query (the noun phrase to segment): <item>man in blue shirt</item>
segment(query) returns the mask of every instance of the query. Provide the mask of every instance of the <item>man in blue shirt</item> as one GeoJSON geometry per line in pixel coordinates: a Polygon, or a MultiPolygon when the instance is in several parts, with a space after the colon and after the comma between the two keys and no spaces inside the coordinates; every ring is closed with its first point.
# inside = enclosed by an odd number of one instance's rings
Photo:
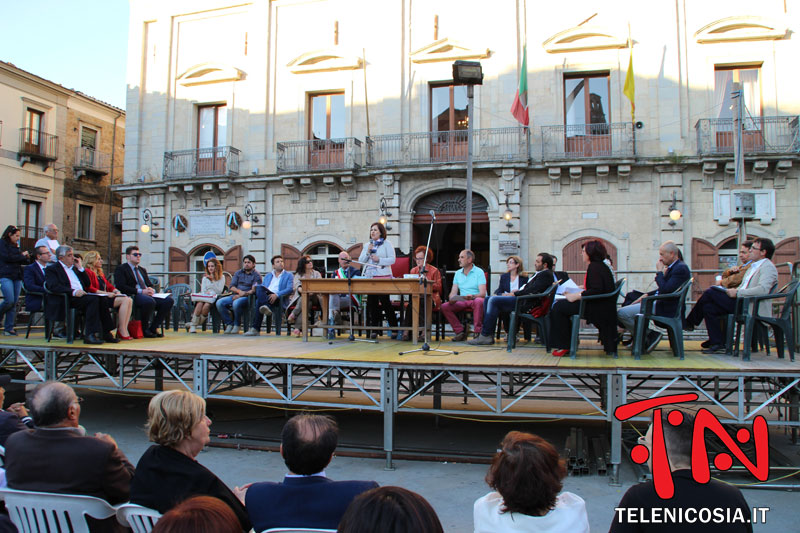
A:
{"type": "Polygon", "coordinates": [[[255,288],[261,281],[261,276],[255,268],[255,258],[251,255],[245,255],[243,262],[243,269],[238,270],[234,275],[231,282],[230,289],[233,294],[217,300],[216,305],[225,326],[225,334],[238,334],[239,330],[239,324],[244,310],[248,304],[249,296],[255,293],[255,288]],[[233,315],[231,315],[231,307],[233,311],[233,315]]]}
{"type": "Polygon", "coordinates": [[[474,265],[474,253],[470,250],[462,250],[457,258],[460,268],[455,275],[451,292],[449,296],[449,301],[442,305],[442,312],[454,331],[453,341],[464,341],[467,337],[467,332],[456,315],[459,312],[471,310],[473,314],[473,320],[475,336],[479,334],[483,320],[483,306],[486,293],[486,276],[482,269],[474,265]]]}
{"type": "Polygon", "coordinates": [[[254,315],[252,326],[244,335],[251,336],[257,336],[260,332],[263,316],[274,316],[274,323],[277,335],[281,335],[281,327],[283,315],[289,303],[289,297],[293,291],[293,274],[284,269],[284,261],[281,255],[274,255],[271,260],[273,271],[265,275],[263,283],[255,287],[258,312],[254,315]]]}

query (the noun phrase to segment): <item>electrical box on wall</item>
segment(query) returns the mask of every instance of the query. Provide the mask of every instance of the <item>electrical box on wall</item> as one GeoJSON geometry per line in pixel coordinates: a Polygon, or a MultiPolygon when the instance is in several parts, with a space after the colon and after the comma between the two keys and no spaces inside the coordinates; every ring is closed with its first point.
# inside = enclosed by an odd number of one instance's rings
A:
{"type": "Polygon", "coordinates": [[[730,218],[734,220],[747,220],[755,218],[756,204],[755,194],[751,192],[741,191],[731,191],[730,198],[731,203],[730,210],[730,218]]]}

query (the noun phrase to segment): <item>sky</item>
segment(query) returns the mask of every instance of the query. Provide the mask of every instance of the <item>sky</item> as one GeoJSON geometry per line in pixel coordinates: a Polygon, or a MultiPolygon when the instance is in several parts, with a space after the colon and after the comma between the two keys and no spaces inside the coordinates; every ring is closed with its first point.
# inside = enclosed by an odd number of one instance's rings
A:
{"type": "Polygon", "coordinates": [[[22,69],[68,88],[76,90],[125,110],[126,96],[126,68],[129,7],[128,0],[0,0],[0,60],[11,63],[22,69]]]}

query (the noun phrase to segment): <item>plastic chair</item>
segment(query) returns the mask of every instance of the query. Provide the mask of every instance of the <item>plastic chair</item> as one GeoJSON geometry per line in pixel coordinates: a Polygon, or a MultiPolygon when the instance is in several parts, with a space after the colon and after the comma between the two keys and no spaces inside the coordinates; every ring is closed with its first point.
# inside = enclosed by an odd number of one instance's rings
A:
{"type": "Polygon", "coordinates": [[[45,332],[47,331],[49,321],[46,318],[44,311],[45,293],[43,293],[32,291],[27,291],[23,286],[22,290],[23,290],[25,295],[36,295],[42,297],[42,309],[36,311],[28,312],[28,321],[25,339],[29,338],[30,331],[35,321],[36,314],[40,313],[44,316],[45,332]]]}
{"type": "Polygon", "coordinates": [[[38,533],[44,531],[71,531],[75,533],[89,533],[89,528],[86,522],[87,516],[97,519],[105,519],[116,515],[117,509],[104,500],[90,496],[16,490],[5,488],[0,490],[0,498],[4,499],[11,520],[21,533],[38,533]]]}
{"type": "Polygon", "coordinates": [[[177,332],[181,324],[189,321],[192,314],[191,306],[187,304],[185,296],[191,294],[191,287],[187,284],[179,283],[168,286],[165,292],[171,293],[174,301],[175,302],[171,311],[171,316],[173,324],[173,330],[177,332]]]}
{"type": "MultiPolygon", "coordinates": [[[[737,298],[737,314],[729,315],[728,326],[728,354],[738,357],[742,325],[745,330],[743,342],[744,347],[742,357],[743,361],[749,361],[753,344],[755,327],[760,323],[772,327],[779,359],[784,357],[784,337],[785,337],[791,361],[794,362],[794,334],[791,317],[791,311],[797,291],[800,286],[800,281],[794,280],[785,286],[779,291],[766,295],[743,298],[737,298]],[[767,317],[759,315],[759,304],[765,300],[779,299],[784,298],[782,310],[779,317],[767,317]],[[735,340],[731,342],[735,335],[735,340]]],[[[769,341],[765,339],[766,351],[769,355],[769,341]]]]}
{"type": "Polygon", "coordinates": [[[589,301],[605,299],[613,299],[615,306],[622,287],[625,282],[624,278],[616,282],[614,291],[610,293],[600,294],[588,296],[583,296],[580,300],[579,312],[571,317],[571,328],[570,355],[572,359],[576,359],[577,348],[579,344],[580,321],[584,318],[585,306],[585,302],[589,301]]]}
{"type": "Polygon", "coordinates": [[[158,520],[162,515],[158,511],[132,503],[127,503],[119,506],[116,513],[118,522],[124,526],[130,527],[134,533],[150,533],[158,520]]]}
{"type": "Polygon", "coordinates": [[[667,329],[670,343],[674,355],[684,361],[683,328],[683,319],[685,308],[685,302],[693,281],[692,277],[673,293],[642,297],[640,312],[636,315],[632,351],[635,360],[640,360],[647,327],[649,320],[667,329]],[[655,302],[663,302],[671,300],[677,301],[676,309],[673,315],[668,317],[655,314],[655,302]]]}
{"type": "MultiPolygon", "coordinates": [[[[510,315],[510,321],[507,347],[507,351],[510,352],[515,348],[516,344],[517,323],[519,319],[532,322],[537,325],[538,331],[544,345],[547,353],[550,352],[549,338],[548,336],[550,319],[549,318],[549,308],[545,315],[540,317],[536,317],[529,313],[522,313],[521,310],[523,302],[539,299],[553,298],[559,283],[553,283],[545,292],[538,294],[533,294],[518,296],[515,303],[515,308],[510,315]]],[[[552,300],[550,303],[552,308],[552,300]]]]}
{"type": "MultiPolygon", "coordinates": [[[[64,293],[55,293],[49,290],[46,281],[44,283],[45,295],[44,308],[48,306],[48,300],[51,298],[63,298],[64,302],[65,316],[65,326],[67,338],[66,342],[72,345],[75,335],[75,329],[77,322],[77,309],[70,307],[70,301],[71,295],[64,293]]],[[[47,342],[50,342],[53,331],[53,324],[47,322],[45,334],[47,342]]]]}

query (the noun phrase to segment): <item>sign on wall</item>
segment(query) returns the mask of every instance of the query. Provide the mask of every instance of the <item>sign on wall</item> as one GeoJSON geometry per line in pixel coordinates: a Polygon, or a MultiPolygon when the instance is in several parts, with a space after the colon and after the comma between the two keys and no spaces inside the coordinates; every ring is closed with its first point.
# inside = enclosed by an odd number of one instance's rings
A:
{"type": "Polygon", "coordinates": [[[189,212],[189,232],[192,237],[202,235],[217,235],[224,238],[226,227],[226,214],[225,209],[202,209],[189,212]]]}

